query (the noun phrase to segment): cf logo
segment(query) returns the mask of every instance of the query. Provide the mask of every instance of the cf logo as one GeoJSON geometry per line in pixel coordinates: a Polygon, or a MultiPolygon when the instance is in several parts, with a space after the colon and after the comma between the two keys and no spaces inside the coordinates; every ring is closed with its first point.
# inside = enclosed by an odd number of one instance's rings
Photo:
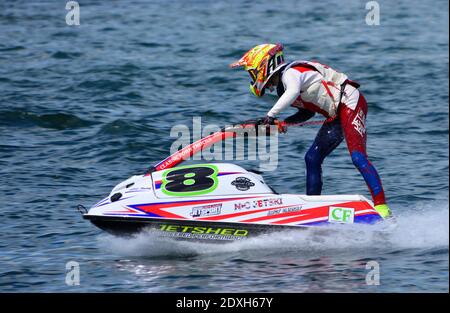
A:
{"type": "Polygon", "coordinates": [[[329,220],[330,222],[343,223],[353,223],[354,219],[354,209],[352,208],[332,207],[330,207],[329,216],[329,220]]]}

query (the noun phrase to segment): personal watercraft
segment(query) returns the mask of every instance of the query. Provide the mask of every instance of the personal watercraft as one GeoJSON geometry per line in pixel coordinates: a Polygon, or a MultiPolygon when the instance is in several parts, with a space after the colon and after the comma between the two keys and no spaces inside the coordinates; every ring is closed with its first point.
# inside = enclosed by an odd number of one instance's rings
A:
{"type": "Polygon", "coordinates": [[[256,126],[250,123],[231,126],[204,138],[178,151],[140,175],[135,175],[114,187],[110,194],[87,210],[82,206],[77,207],[84,217],[98,227],[114,235],[127,236],[144,231],[159,237],[167,237],[179,239],[207,241],[228,241],[241,240],[269,232],[292,229],[304,229],[308,227],[321,227],[332,224],[374,224],[384,219],[375,210],[372,202],[362,195],[331,195],[311,196],[292,194],[279,194],[267,184],[259,172],[247,170],[240,166],[227,163],[214,163],[177,166],[185,159],[221,140],[237,136],[237,130],[256,126]]]}

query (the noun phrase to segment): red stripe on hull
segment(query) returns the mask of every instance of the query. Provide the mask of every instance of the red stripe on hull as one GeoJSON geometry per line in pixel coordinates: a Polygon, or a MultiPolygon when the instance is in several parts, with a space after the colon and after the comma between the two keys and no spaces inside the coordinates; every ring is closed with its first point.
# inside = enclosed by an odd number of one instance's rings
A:
{"type": "Polygon", "coordinates": [[[367,209],[373,209],[368,203],[359,201],[357,202],[349,202],[329,205],[308,209],[302,210],[298,212],[298,216],[296,216],[271,223],[272,224],[285,224],[295,222],[299,222],[305,220],[328,217],[328,213],[329,207],[347,207],[355,209],[355,215],[359,211],[367,209]],[[311,212],[306,212],[309,210],[311,212]]]}
{"type": "Polygon", "coordinates": [[[246,215],[254,213],[263,212],[261,211],[271,210],[269,209],[258,209],[260,210],[256,210],[249,212],[243,212],[233,213],[225,215],[213,216],[211,217],[199,218],[199,220],[219,220],[226,219],[238,216],[246,215]]]}
{"type": "MultiPolygon", "coordinates": [[[[305,214],[303,211],[302,213],[300,209],[299,211],[283,213],[275,215],[258,217],[257,218],[253,218],[241,221],[242,222],[255,222],[262,221],[266,220],[279,218],[291,216],[296,216],[300,214],[305,214]]],[[[293,207],[291,206],[285,206],[288,207],[293,207]]],[[[276,209],[278,208],[274,208],[272,209],[276,209]]]]}

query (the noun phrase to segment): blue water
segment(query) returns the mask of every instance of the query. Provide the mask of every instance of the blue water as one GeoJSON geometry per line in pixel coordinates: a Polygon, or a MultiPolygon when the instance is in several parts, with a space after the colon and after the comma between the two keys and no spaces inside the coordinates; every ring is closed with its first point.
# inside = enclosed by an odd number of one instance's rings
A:
{"type": "MultiPolygon", "coordinates": [[[[0,292],[94,291],[161,292],[218,292],[222,291],[321,292],[448,292],[449,214],[448,1],[380,1],[380,26],[365,25],[365,1],[269,1],[256,4],[252,1],[213,2],[209,1],[79,1],[81,8],[81,26],[68,26],[65,22],[65,1],[0,1],[0,171],[2,223],[0,227],[0,292]],[[82,219],[74,208],[79,203],[89,206],[106,196],[114,185],[166,157],[174,139],[169,136],[171,127],[177,124],[192,125],[192,117],[201,116],[204,124],[224,125],[230,122],[263,116],[275,101],[275,97],[255,98],[247,91],[248,75],[241,71],[232,71],[226,66],[252,46],[263,42],[283,42],[287,59],[317,59],[342,71],[358,82],[369,103],[368,128],[368,153],[381,175],[390,205],[397,217],[397,227],[383,234],[364,228],[329,236],[312,233],[285,233],[222,246],[159,242],[144,236],[129,240],[110,237],[82,219]],[[65,282],[67,261],[77,261],[80,266],[80,286],[68,286],[65,282]],[[373,260],[380,264],[380,285],[366,285],[366,263],[373,260]]],[[[264,173],[265,180],[282,193],[305,193],[305,182],[303,157],[320,126],[291,128],[279,141],[279,165],[276,171],[264,173]]],[[[351,161],[343,143],[324,163],[324,194],[357,193],[369,196],[366,186],[351,161]]],[[[256,167],[258,163],[254,161],[238,161],[241,166],[256,167]]]]}

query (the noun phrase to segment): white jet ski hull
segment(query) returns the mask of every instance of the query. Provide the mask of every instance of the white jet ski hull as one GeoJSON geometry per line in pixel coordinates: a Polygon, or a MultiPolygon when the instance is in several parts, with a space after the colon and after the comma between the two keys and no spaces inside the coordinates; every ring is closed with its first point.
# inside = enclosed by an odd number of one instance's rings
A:
{"type": "Polygon", "coordinates": [[[375,210],[371,201],[360,195],[342,195],[310,196],[290,194],[279,194],[266,184],[260,175],[246,170],[239,166],[225,163],[212,163],[175,167],[146,174],[134,176],[116,186],[109,196],[96,204],[83,214],[84,218],[90,220],[94,225],[115,235],[130,235],[145,231],[155,236],[189,240],[212,241],[228,241],[241,240],[269,232],[290,229],[303,229],[307,227],[321,227],[331,224],[351,224],[355,223],[374,224],[383,219],[375,210]]]}

